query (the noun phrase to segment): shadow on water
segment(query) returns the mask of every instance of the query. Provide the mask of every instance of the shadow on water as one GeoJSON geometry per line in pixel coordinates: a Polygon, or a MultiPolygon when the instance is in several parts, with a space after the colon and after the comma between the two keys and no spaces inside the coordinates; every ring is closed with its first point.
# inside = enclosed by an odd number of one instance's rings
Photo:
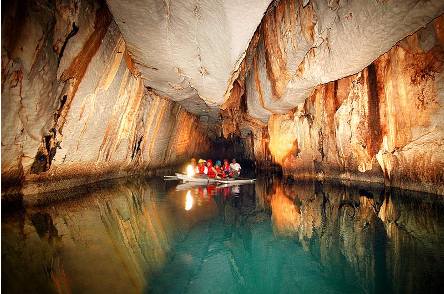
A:
{"type": "Polygon", "coordinates": [[[14,202],[2,202],[2,293],[356,293],[440,293],[444,285],[444,201],[439,196],[410,192],[370,185],[347,185],[331,182],[288,182],[276,177],[259,178],[255,185],[189,186],[173,181],[164,182],[160,179],[123,179],[46,195],[14,202]],[[40,206],[22,205],[33,201],[40,206]]]}

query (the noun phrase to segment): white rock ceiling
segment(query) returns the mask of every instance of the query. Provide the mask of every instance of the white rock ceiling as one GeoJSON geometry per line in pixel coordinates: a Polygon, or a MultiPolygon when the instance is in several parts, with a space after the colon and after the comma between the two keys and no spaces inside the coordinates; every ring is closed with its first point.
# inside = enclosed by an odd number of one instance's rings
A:
{"type": "Polygon", "coordinates": [[[315,27],[314,42],[307,50],[300,54],[301,49],[294,51],[287,50],[287,59],[303,55],[303,60],[299,59],[292,67],[291,63],[287,63],[287,70],[291,72],[293,76],[287,84],[285,92],[279,100],[271,99],[273,95],[265,95],[264,100],[266,108],[279,113],[287,112],[305,100],[314,87],[357,73],[387,51],[400,40],[411,34],[444,12],[444,0],[423,1],[417,0],[390,0],[384,1],[368,0],[348,1],[344,0],[336,1],[329,1],[320,0],[311,1],[316,12],[317,22],[315,27]],[[304,70],[302,75],[296,75],[300,62],[304,62],[304,70]],[[313,50],[310,57],[309,50],[313,50]]]}
{"type": "Polygon", "coordinates": [[[145,78],[145,85],[153,88],[157,93],[176,101],[183,101],[187,109],[194,113],[214,112],[220,104],[224,103],[224,97],[232,71],[242,59],[243,53],[247,48],[250,40],[271,0],[248,0],[244,1],[228,0],[198,0],[194,1],[186,0],[179,1],[159,0],[140,0],[134,1],[108,0],[107,2],[115,20],[120,28],[128,47],[145,78]],[[212,112],[208,106],[215,108],[212,112]]]}
{"type": "MultiPolygon", "coordinates": [[[[154,0],[107,0],[110,9],[145,80],[145,86],[153,88],[159,94],[180,103],[192,113],[203,115],[209,114],[209,124],[213,123],[219,106],[223,103],[232,73],[236,70],[254,33],[271,1],[267,0],[198,0],[194,1],[154,0]]],[[[316,24],[314,28],[314,40],[312,44],[303,41],[303,28],[294,29],[294,40],[302,40],[295,51],[286,48],[287,69],[292,75],[285,88],[285,92],[277,101],[269,88],[264,90],[264,103],[266,110],[261,107],[259,99],[247,90],[249,113],[255,118],[266,123],[272,111],[282,113],[294,108],[306,98],[314,87],[358,72],[368,65],[379,56],[387,51],[398,41],[417,30],[444,12],[444,0],[311,0],[303,1],[304,5],[312,5],[316,16],[316,24]],[[303,74],[296,75],[299,65],[305,61],[303,74]],[[310,50],[315,50],[309,57],[310,50]]],[[[258,74],[266,80],[266,72],[258,74]]],[[[297,6],[300,0],[295,0],[297,6]]]]}

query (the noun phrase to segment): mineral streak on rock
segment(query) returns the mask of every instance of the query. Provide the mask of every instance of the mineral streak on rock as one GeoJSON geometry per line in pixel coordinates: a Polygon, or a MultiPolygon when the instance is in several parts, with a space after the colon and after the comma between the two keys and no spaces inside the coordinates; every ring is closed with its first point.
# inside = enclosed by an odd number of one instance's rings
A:
{"type": "MultiPolygon", "coordinates": [[[[286,61],[284,57],[284,41],[285,30],[290,30],[294,28],[294,22],[295,14],[293,1],[280,1],[277,7],[265,15],[263,21],[263,32],[265,47],[265,53],[267,57],[267,72],[273,85],[272,88],[274,96],[278,98],[282,95],[285,89],[285,85],[291,76],[286,67],[286,61]],[[284,32],[280,29],[281,24],[285,26],[284,32]],[[288,12],[285,10],[287,9],[291,10],[288,12]]],[[[256,84],[260,83],[257,78],[257,74],[256,75],[256,84]]],[[[257,73],[256,65],[255,66],[255,72],[257,73]]]]}
{"type": "MultiPolygon", "coordinates": [[[[34,163],[33,171],[48,170],[56,145],[61,137],[61,127],[64,115],[72,97],[69,93],[76,80],[66,81],[59,76],[67,69],[71,60],[82,51],[81,46],[90,40],[93,32],[98,32],[96,44],[100,43],[103,36],[98,31],[106,32],[110,17],[109,13],[88,2],[79,4],[71,3],[41,3],[18,1],[11,1],[5,7],[9,8],[2,11],[2,39],[6,45],[2,49],[2,147],[4,151],[2,157],[2,181],[7,184],[9,180],[17,182],[21,179],[23,174],[28,173],[34,163]],[[89,17],[82,22],[78,21],[79,16],[89,12],[89,17]],[[78,43],[72,44],[73,35],[78,43]],[[56,125],[60,118],[61,125],[56,125]]],[[[85,70],[90,59],[98,45],[90,49],[90,56],[84,55],[83,69],[85,70]]]]}
{"type": "Polygon", "coordinates": [[[2,48],[2,173],[3,193],[8,186],[17,187],[24,181],[22,192],[28,194],[69,187],[95,181],[104,178],[114,177],[172,165],[185,160],[197,152],[204,154],[210,147],[209,139],[201,131],[198,124],[199,119],[175,103],[158,94],[154,90],[145,88],[141,74],[127,48],[126,43],[106,6],[89,1],[38,4],[33,2],[25,6],[20,0],[4,12],[2,34],[5,44],[2,48]],[[29,11],[29,16],[21,23],[15,22],[29,11]]]}
{"type": "Polygon", "coordinates": [[[285,174],[295,177],[337,177],[345,179],[359,178],[368,181],[384,181],[390,185],[416,190],[423,190],[440,194],[444,193],[443,171],[444,157],[442,122],[444,118],[442,108],[442,77],[444,45],[438,38],[435,29],[444,17],[442,16],[425,28],[401,41],[357,75],[351,76],[316,88],[308,99],[294,110],[286,114],[274,114],[268,122],[268,132],[270,136],[269,149],[275,162],[281,164],[285,174]],[[420,40],[435,38],[426,52],[422,47],[420,40]]]}
{"type": "MultiPolygon", "coordinates": [[[[220,115],[223,121],[224,134],[239,132],[242,120],[253,121],[262,126],[267,125],[266,135],[254,130],[254,148],[257,161],[271,160],[267,153],[273,156],[271,162],[281,165],[285,173],[294,177],[331,177],[372,181],[383,181],[391,185],[443,194],[444,189],[441,168],[444,161],[442,142],[442,104],[442,38],[443,16],[436,19],[417,32],[399,42],[389,51],[353,75],[313,88],[320,80],[325,81],[347,66],[347,71],[357,64],[362,52],[372,50],[372,54],[381,49],[370,48],[365,41],[362,47],[340,45],[339,39],[353,34],[351,29],[341,35],[335,23],[341,23],[345,27],[355,24],[365,5],[370,5],[369,10],[392,12],[391,3],[352,5],[346,2],[331,2],[327,7],[315,0],[304,6],[298,1],[281,1],[270,6],[261,24],[256,31],[238,71],[220,115]],[[416,140],[426,140],[419,145],[428,147],[414,161],[413,154],[407,146],[416,140]],[[342,55],[341,61],[330,67],[338,52],[350,52],[342,55]],[[245,99],[246,108],[242,109],[238,107],[245,99]],[[400,160],[410,163],[400,167],[400,160]],[[343,18],[345,11],[352,11],[343,18]]],[[[418,28],[411,21],[383,40],[380,45],[390,49],[389,42],[396,42],[395,35],[411,28],[411,33],[418,28]]],[[[432,13],[422,16],[426,23],[443,11],[442,3],[431,2],[421,9],[438,8],[432,13]]],[[[404,14],[419,16],[420,12],[410,2],[404,2],[403,7],[394,18],[404,14]]],[[[374,32],[370,27],[370,23],[366,23],[363,31],[369,40],[374,32]]],[[[364,38],[363,32],[356,40],[364,38]]],[[[386,24],[392,27],[400,24],[386,24]]]]}
{"type": "Polygon", "coordinates": [[[417,6],[417,1],[409,1],[380,3],[364,1],[351,2],[343,1],[309,1],[307,5],[303,5],[302,1],[279,1],[270,5],[245,54],[247,65],[253,54],[256,62],[255,67],[242,78],[238,70],[234,72],[230,81],[231,86],[234,82],[233,76],[246,81],[245,89],[255,89],[247,84],[261,85],[260,94],[247,93],[248,111],[252,117],[266,123],[273,113],[283,113],[289,111],[306,99],[314,87],[361,71],[379,56],[389,50],[396,42],[422,27],[417,25],[419,21],[425,25],[444,12],[444,4],[439,1],[431,1],[417,6]],[[371,13],[372,17],[367,16],[371,13]]]}

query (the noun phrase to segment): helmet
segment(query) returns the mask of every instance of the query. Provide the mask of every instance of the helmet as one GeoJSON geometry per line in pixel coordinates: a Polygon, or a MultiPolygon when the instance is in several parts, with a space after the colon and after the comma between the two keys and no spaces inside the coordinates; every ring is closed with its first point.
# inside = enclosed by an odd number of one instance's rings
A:
{"type": "Polygon", "coordinates": [[[191,162],[196,162],[196,159],[195,158],[191,158],[191,162]]]}
{"type": "Polygon", "coordinates": [[[216,165],[222,165],[222,162],[219,160],[217,160],[216,163],[216,165]]]}
{"type": "Polygon", "coordinates": [[[228,162],[229,162],[228,159],[224,159],[224,163],[225,161],[228,162]]]}
{"type": "Polygon", "coordinates": [[[212,160],[210,158],[207,162],[211,163],[212,165],[212,160]]]}
{"type": "Polygon", "coordinates": [[[203,159],[199,159],[198,163],[204,163],[205,161],[203,159]]]}

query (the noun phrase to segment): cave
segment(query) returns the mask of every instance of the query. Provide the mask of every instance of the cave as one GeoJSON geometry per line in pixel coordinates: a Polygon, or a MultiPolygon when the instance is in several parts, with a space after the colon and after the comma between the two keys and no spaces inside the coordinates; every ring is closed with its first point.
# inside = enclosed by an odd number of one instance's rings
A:
{"type": "Polygon", "coordinates": [[[335,291],[350,293],[441,293],[444,270],[444,107],[444,1],[440,0],[134,0],[7,0],[1,2],[1,182],[2,204],[2,290],[8,293],[316,293],[335,291]],[[230,177],[193,185],[173,175],[184,172],[192,159],[237,160],[242,167],[240,178],[231,170],[230,177]],[[211,271],[208,281],[202,275],[211,271]]]}

